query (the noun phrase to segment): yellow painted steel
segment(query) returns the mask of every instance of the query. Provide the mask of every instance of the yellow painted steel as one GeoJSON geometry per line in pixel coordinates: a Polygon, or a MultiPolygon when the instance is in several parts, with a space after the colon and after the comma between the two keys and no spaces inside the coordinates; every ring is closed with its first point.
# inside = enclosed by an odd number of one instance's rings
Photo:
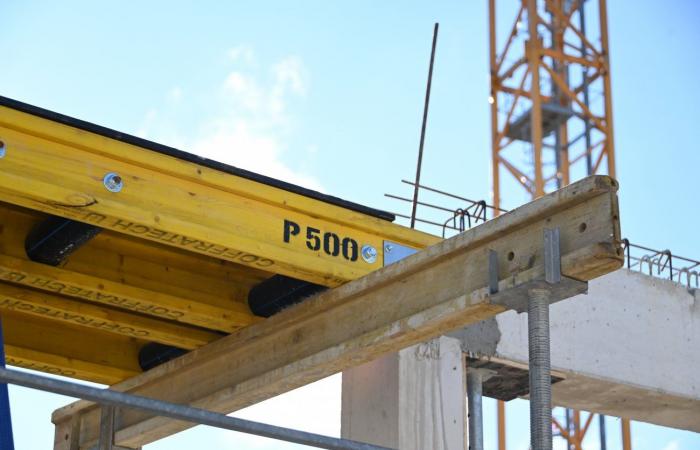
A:
{"type": "Polygon", "coordinates": [[[247,304],[248,290],[276,273],[331,287],[356,279],[382,266],[384,240],[419,249],[437,242],[438,238],[350,209],[154,151],[0,105],[0,138],[6,154],[0,160],[0,314],[6,324],[8,362],[15,365],[102,383],[114,383],[140,372],[137,353],[148,341],[192,349],[263,319],[253,316],[247,304]],[[97,225],[105,230],[58,267],[51,267],[28,260],[23,245],[29,231],[50,214],[97,225]],[[116,173],[123,179],[124,187],[119,193],[107,191],[102,180],[107,173],[116,173]],[[360,255],[364,244],[377,249],[376,261],[368,262],[360,255]]]}

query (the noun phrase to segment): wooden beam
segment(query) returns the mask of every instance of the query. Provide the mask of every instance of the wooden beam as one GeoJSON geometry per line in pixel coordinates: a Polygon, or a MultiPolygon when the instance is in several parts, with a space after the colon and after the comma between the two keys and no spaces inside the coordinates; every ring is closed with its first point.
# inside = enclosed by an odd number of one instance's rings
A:
{"type": "MultiPolygon", "coordinates": [[[[104,307],[35,290],[17,287],[0,281],[0,312],[13,311],[23,314],[71,324],[87,328],[169,345],[189,350],[200,347],[221,337],[221,334],[145,316],[123,312],[114,308],[104,307]]],[[[95,344],[86,340],[81,346],[94,346],[95,344]]]]}
{"type": "MultiPolygon", "coordinates": [[[[609,177],[597,176],[582,180],[364,277],[318,295],[260,323],[248,327],[134,378],[113,387],[118,390],[224,412],[231,412],[397,350],[442,334],[452,329],[491,317],[506,308],[492,303],[488,291],[488,254],[492,250],[498,253],[500,286],[506,288],[543,277],[543,228],[559,227],[561,233],[562,273],[566,276],[585,281],[619,268],[622,260],[616,191],[617,183],[609,177]]],[[[192,426],[134,411],[121,411],[115,443],[127,447],[138,447],[192,426]]],[[[64,429],[74,416],[81,416],[80,446],[84,449],[96,442],[100,410],[88,402],[78,402],[53,413],[53,422],[64,429]]]]}
{"type": "Polygon", "coordinates": [[[247,324],[255,321],[246,305],[232,302],[230,310],[178,297],[76,272],[32,262],[26,259],[16,258],[0,254],[0,280],[44,291],[67,296],[90,302],[123,309],[175,321],[188,323],[215,330],[230,331],[240,328],[241,323],[247,324]]]}
{"type": "Polygon", "coordinates": [[[138,364],[138,351],[147,341],[93,330],[9,311],[2,311],[3,327],[5,337],[7,364],[104,384],[112,384],[136,375],[142,372],[138,364]]]}
{"type": "Polygon", "coordinates": [[[24,207],[88,223],[120,233],[251,267],[328,286],[335,286],[360,277],[381,267],[384,240],[418,248],[434,243],[437,238],[387,221],[300,194],[211,168],[11,108],[0,105],[0,137],[6,151],[0,162],[0,199],[24,207]],[[107,173],[118,173],[124,186],[118,193],[108,191],[102,183],[107,173]],[[377,259],[369,262],[360,257],[360,248],[367,243],[378,251],[377,259]]]}
{"type": "Polygon", "coordinates": [[[0,280],[115,308],[225,332],[230,332],[258,321],[252,314],[246,302],[248,290],[268,276],[265,272],[243,267],[244,273],[233,264],[196,254],[108,232],[102,233],[72,255],[59,268],[33,262],[27,258],[24,247],[24,239],[30,231],[44,217],[0,202],[0,280]]]}

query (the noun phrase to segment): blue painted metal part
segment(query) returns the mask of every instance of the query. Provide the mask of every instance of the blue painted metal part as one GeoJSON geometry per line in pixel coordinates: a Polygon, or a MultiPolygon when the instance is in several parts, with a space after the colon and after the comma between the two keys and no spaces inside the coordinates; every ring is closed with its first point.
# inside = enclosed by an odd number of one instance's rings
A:
{"type": "MultiPolygon", "coordinates": [[[[0,450],[14,450],[14,442],[13,438],[11,416],[9,400],[8,387],[7,383],[0,383],[0,450]]],[[[4,368],[5,365],[4,341],[1,318],[0,320],[0,367],[4,368]]]]}

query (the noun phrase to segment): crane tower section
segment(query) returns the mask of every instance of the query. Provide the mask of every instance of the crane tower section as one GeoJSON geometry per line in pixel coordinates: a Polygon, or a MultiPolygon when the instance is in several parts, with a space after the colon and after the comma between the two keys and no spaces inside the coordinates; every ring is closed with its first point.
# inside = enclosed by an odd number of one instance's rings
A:
{"type": "Polygon", "coordinates": [[[496,32],[496,18],[505,12],[497,8],[496,0],[489,0],[490,68],[491,90],[489,99],[492,119],[492,174],[494,207],[502,206],[501,193],[504,187],[514,184],[524,189],[527,197],[535,198],[589,174],[604,173],[615,177],[615,167],[606,0],[521,0],[515,9],[503,15],[514,15],[511,28],[506,33],[496,32]]]}

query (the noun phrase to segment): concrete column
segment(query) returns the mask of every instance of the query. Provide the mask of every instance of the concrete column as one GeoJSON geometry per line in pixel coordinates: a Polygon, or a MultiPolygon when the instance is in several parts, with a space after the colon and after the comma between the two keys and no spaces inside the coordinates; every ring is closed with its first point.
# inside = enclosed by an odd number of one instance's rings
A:
{"type": "Polygon", "coordinates": [[[441,337],[424,344],[420,344],[344,372],[342,383],[342,416],[341,437],[404,450],[420,450],[424,449],[445,450],[466,449],[466,392],[465,363],[459,339],[441,337]]]}

